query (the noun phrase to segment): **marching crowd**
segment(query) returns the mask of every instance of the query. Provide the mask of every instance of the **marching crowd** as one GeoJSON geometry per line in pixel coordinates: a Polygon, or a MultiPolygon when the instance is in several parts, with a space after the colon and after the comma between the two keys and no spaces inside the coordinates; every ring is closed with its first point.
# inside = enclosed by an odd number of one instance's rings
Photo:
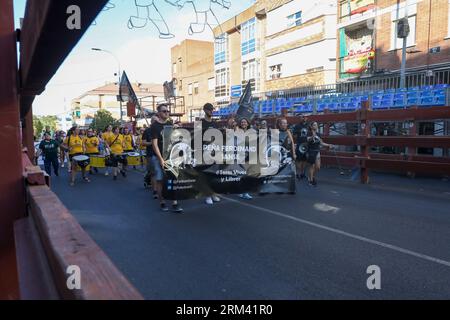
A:
{"type": "MultiPolygon", "coordinates": [[[[52,135],[50,128],[46,127],[39,145],[37,157],[42,155],[46,173],[51,175],[53,167],[54,174],[58,177],[60,168],[64,168],[67,159],[67,165],[70,176],[70,185],[75,186],[77,171],[81,171],[82,179],[86,182],[90,182],[89,176],[99,172],[99,168],[104,168],[106,177],[112,173],[113,180],[117,180],[119,174],[126,178],[129,167],[128,158],[137,157],[141,166],[146,159],[147,172],[146,179],[152,187],[154,199],[159,199],[161,211],[170,211],[163,197],[162,190],[166,164],[162,154],[163,146],[163,140],[162,133],[166,125],[171,124],[170,111],[167,104],[159,104],[157,108],[157,114],[152,117],[150,126],[136,129],[134,134],[129,128],[108,125],[102,133],[90,128],[84,131],[75,126],[66,133],[62,131],[57,131],[52,135]],[[90,165],[94,159],[101,160],[100,165],[90,165]]],[[[323,142],[318,132],[318,126],[316,122],[308,123],[307,118],[302,116],[299,123],[289,129],[286,118],[277,118],[276,127],[279,131],[280,142],[291,154],[296,163],[297,171],[297,176],[299,180],[307,178],[310,186],[317,186],[316,174],[320,169],[320,149],[324,147],[329,148],[333,146],[323,142]]],[[[250,121],[244,118],[240,119],[230,118],[226,124],[226,129],[240,130],[245,131],[251,128],[256,130],[269,129],[266,119],[250,121]]],[[[203,108],[205,116],[202,120],[202,131],[212,128],[221,129],[220,123],[213,119],[214,106],[208,102],[203,108]]],[[[211,194],[204,201],[210,205],[221,200],[217,194],[211,194]]],[[[174,200],[171,208],[173,212],[179,213],[183,211],[178,202],[174,200]]],[[[239,196],[247,200],[253,199],[250,194],[244,193],[239,196]]],[[[130,164],[135,167],[136,163],[130,164]]]]}

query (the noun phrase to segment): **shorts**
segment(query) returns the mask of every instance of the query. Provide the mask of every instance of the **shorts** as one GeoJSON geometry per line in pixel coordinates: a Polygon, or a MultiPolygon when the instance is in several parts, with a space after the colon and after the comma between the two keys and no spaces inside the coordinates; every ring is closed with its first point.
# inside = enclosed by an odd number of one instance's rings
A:
{"type": "Polygon", "coordinates": [[[122,163],[125,167],[127,164],[127,159],[125,155],[117,155],[111,154],[111,166],[115,168],[117,168],[119,163],[122,163]]]}
{"type": "Polygon", "coordinates": [[[304,153],[296,152],[296,161],[299,162],[306,162],[308,158],[307,155],[307,153],[304,153]]]}
{"type": "Polygon", "coordinates": [[[317,160],[320,160],[320,152],[318,151],[309,151],[307,155],[307,162],[312,165],[316,163],[317,160]]]}
{"type": "Polygon", "coordinates": [[[153,175],[156,181],[160,182],[163,181],[164,177],[164,171],[159,161],[158,157],[154,155],[154,156],[151,157],[151,161],[150,161],[152,165],[153,175]]]}
{"type": "Polygon", "coordinates": [[[152,156],[147,156],[146,159],[147,162],[146,165],[147,172],[151,175],[153,175],[154,171],[154,168],[152,160],[152,156]]]}

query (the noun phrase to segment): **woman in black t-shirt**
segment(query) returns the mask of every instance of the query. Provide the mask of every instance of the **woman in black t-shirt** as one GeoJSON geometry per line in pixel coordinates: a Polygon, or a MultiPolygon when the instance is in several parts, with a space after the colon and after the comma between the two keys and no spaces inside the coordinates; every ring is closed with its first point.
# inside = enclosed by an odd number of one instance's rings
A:
{"type": "Polygon", "coordinates": [[[318,133],[318,126],[317,122],[313,122],[310,127],[310,131],[307,138],[308,148],[307,161],[310,165],[308,175],[309,185],[316,186],[317,184],[316,176],[318,171],[320,170],[321,163],[320,158],[320,148],[323,147],[331,148],[334,147],[333,145],[324,143],[320,137],[318,133]]]}

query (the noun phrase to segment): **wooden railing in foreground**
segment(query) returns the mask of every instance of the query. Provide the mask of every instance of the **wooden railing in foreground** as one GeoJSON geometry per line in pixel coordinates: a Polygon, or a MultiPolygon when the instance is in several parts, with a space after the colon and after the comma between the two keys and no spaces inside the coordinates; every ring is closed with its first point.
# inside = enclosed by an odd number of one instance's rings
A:
{"type": "Polygon", "coordinates": [[[135,289],[101,249],[82,228],[69,211],[45,183],[45,173],[32,165],[27,156],[23,154],[24,171],[27,193],[28,217],[15,222],[15,232],[20,290],[22,299],[110,299],[114,300],[123,299],[142,299],[140,293],[135,289]],[[67,283],[71,273],[67,273],[69,266],[77,266],[80,271],[80,289],[69,289],[67,283]]]}

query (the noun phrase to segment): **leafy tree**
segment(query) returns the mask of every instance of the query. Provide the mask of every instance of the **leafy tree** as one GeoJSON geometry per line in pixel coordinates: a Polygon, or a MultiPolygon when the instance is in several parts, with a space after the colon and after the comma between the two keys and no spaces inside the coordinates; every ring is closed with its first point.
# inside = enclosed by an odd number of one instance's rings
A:
{"type": "Polygon", "coordinates": [[[44,129],[48,126],[53,133],[56,130],[57,118],[56,116],[33,116],[33,124],[34,132],[37,137],[40,137],[44,129]]]}
{"type": "Polygon", "coordinates": [[[35,116],[33,116],[33,123],[34,135],[36,136],[40,136],[44,128],[44,126],[42,122],[39,117],[35,116]]]}
{"type": "Polygon", "coordinates": [[[102,109],[97,111],[91,124],[90,127],[98,131],[99,132],[103,131],[108,125],[116,126],[121,125],[119,121],[113,118],[112,113],[107,110],[102,109]]]}

